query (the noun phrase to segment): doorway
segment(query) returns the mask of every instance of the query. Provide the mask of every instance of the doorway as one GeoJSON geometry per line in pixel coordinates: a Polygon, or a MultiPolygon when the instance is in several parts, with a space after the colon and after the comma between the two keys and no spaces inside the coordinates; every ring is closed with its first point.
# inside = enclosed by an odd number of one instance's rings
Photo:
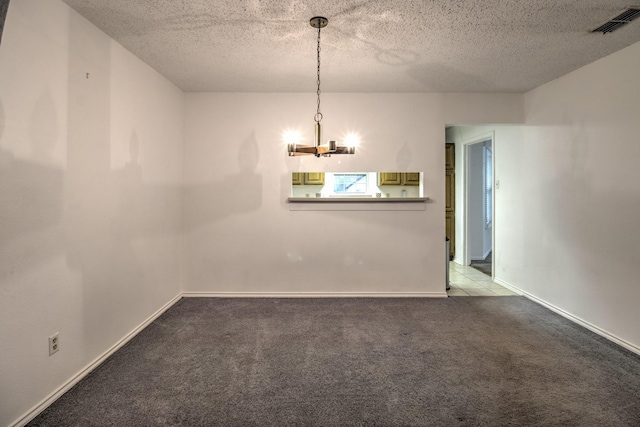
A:
{"type": "Polygon", "coordinates": [[[492,252],[493,246],[493,135],[488,135],[479,140],[475,140],[465,144],[465,203],[465,241],[466,263],[492,278],[493,274],[492,252]]]}
{"type": "Polygon", "coordinates": [[[495,282],[496,273],[500,271],[500,249],[496,244],[496,232],[500,232],[499,213],[496,207],[496,190],[498,182],[496,161],[499,157],[499,151],[510,139],[519,137],[518,126],[502,125],[450,125],[445,128],[446,142],[455,144],[455,222],[456,252],[453,260],[450,264],[450,287],[449,296],[498,296],[517,295],[510,289],[502,285],[502,281],[495,282]],[[491,265],[486,274],[470,266],[471,262],[483,261],[490,255],[491,265]],[[500,137],[496,143],[496,135],[500,137]]]}

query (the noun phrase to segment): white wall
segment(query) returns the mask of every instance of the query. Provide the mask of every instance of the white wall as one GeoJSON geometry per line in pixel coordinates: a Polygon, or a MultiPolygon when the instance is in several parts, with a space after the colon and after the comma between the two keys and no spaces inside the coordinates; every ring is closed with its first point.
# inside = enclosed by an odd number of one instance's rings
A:
{"type": "Polygon", "coordinates": [[[0,363],[0,425],[9,425],[24,415],[181,292],[180,260],[183,93],[59,1],[22,0],[11,2],[0,49],[0,335],[3,347],[0,363]],[[60,351],[50,358],[48,354],[48,335],[60,333],[60,351]]]}
{"type": "Polygon", "coordinates": [[[506,150],[496,150],[501,187],[497,193],[510,202],[507,210],[498,210],[505,220],[497,225],[514,231],[500,237],[496,244],[503,255],[496,274],[503,280],[544,301],[617,337],[638,349],[640,345],[640,316],[637,308],[640,292],[637,269],[640,264],[640,169],[637,164],[640,157],[640,87],[637,82],[640,71],[640,42],[527,93],[525,98],[526,122],[523,141],[506,150]],[[508,171],[501,166],[508,165],[508,171]]]}
{"type": "Polygon", "coordinates": [[[351,293],[444,295],[444,128],[446,122],[504,121],[523,120],[520,95],[356,94],[323,94],[324,130],[326,138],[341,137],[350,131],[360,132],[362,142],[354,156],[334,156],[330,158],[287,157],[282,139],[282,132],[289,128],[299,129],[309,143],[313,130],[314,94],[186,94],[185,179],[185,286],[187,291],[197,293],[259,294],[298,293],[330,294],[351,293]],[[296,171],[356,171],[360,170],[407,170],[424,172],[424,196],[432,198],[425,211],[291,212],[286,202],[290,189],[290,173],[296,171]]]}
{"type": "Polygon", "coordinates": [[[299,293],[388,292],[440,293],[444,290],[442,208],[444,188],[442,169],[444,148],[434,142],[443,140],[443,128],[437,125],[439,117],[428,117],[425,112],[437,110],[439,97],[381,95],[323,94],[324,133],[327,138],[340,138],[350,131],[360,132],[363,140],[356,155],[326,158],[288,157],[281,136],[286,128],[300,129],[308,144],[313,135],[313,94],[188,94],[186,104],[186,162],[185,229],[186,289],[193,292],[299,293]],[[290,212],[286,202],[290,189],[290,173],[296,171],[356,171],[361,170],[412,170],[425,172],[426,195],[435,199],[423,212],[290,212]]]}

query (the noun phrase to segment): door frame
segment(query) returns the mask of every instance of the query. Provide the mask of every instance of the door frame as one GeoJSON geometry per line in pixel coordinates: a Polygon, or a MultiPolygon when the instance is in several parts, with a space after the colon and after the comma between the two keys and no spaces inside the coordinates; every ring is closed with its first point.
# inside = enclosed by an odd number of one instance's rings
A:
{"type": "MultiPolygon", "coordinates": [[[[496,162],[495,131],[490,132],[469,138],[462,141],[462,152],[463,156],[462,169],[462,179],[463,187],[462,202],[463,206],[461,211],[463,215],[462,228],[462,244],[460,245],[462,249],[462,263],[466,266],[470,265],[470,260],[468,239],[469,219],[469,190],[470,182],[469,178],[470,158],[469,154],[470,146],[478,143],[490,140],[492,149],[492,167],[493,171],[492,178],[492,223],[491,238],[492,252],[495,253],[495,231],[496,223],[495,219],[496,215],[495,204],[495,166],[496,162]]],[[[495,276],[495,258],[492,264],[492,280],[495,276]]]]}

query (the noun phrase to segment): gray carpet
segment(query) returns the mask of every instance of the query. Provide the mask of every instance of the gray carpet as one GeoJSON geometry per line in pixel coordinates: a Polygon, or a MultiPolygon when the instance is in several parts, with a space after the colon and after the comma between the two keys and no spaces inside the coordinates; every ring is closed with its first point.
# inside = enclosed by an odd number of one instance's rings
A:
{"type": "Polygon", "coordinates": [[[156,426],[173,425],[196,426],[309,425],[456,426],[640,426],[640,361],[639,357],[521,297],[445,298],[441,299],[183,299],[34,420],[30,426],[156,426]]]}

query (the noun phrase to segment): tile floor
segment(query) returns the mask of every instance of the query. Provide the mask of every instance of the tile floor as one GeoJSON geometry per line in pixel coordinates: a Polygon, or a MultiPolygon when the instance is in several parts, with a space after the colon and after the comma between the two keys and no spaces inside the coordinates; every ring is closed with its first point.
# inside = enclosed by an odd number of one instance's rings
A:
{"type": "Polygon", "coordinates": [[[490,276],[486,275],[479,271],[471,267],[458,264],[452,261],[450,264],[450,285],[451,289],[446,293],[450,296],[515,296],[516,294],[508,289],[492,281],[490,276]]]}

